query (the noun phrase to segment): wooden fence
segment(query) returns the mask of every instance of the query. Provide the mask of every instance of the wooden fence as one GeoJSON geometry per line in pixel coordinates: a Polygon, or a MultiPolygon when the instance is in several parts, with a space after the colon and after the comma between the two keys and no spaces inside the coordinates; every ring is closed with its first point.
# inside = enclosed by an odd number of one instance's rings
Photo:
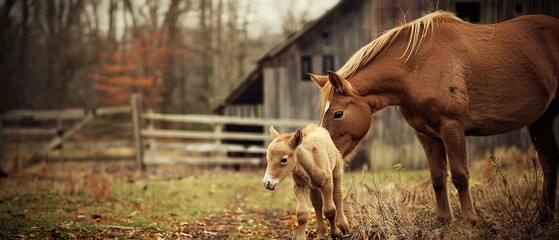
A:
{"type": "MultiPolygon", "coordinates": [[[[0,159],[5,163],[8,159],[9,148],[17,148],[19,153],[15,154],[16,162],[14,167],[21,167],[31,165],[38,162],[50,152],[56,149],[60,152],[58,157],[62,159],[64,158],[63,150],[86,149],[103,149],[110,145],[111,147],[127,145],[123,140],[107,142],[68,142],[71,137],[93,123],[97,120],[97,127],[101,119],[117,115],[129,115],[131,111],[130,106],[125,107],[108,107],[93,109],[74,109],[52,110],[19,110],[7,112],[0,116],[0,159]],[[41,139],[39,142],[27,140],[30,139],[41,139]],[[44,142],[45,138],[50,140],[44,142]],[[19,142],[13,139],[19,139],[19,142]]],[[[84,158],[112,158],[109,156],[90,156],[84,158]]],[[[120,124],[119,127],[126,129],[130,129],[131,125],[128,126],[120,124]]]]}
{"type": "Polygon", "coordinates": [[[261,164],[266,151],[265,146],[270,139],[267,129],[272,124],[280,129],[303,128],[309,121],[297,120],[248,118],[202,115],[161,114],[151,111],[143,112],[140,95],[132,95],[131,106],[97,108],[97,109],[25,110],[10,111],[0,115],[0,165],[6,165],[8,148],[16,148],[25,153],[23,157],[18,155],[20,167],[32,165],[55,151],[59,151],[58,158],[70,160],[74,158],[69,156],[63,157],[63,150],[95,148],[102,152],[104,148],[119,147],[131,149],[130,154],[118,157],[109,155],[81,157],[91,159],[135,159],[138,168],[145,169],[145,165],[167,163],[212,164],[228,165],[237,164],[261,164]],[[116,128],[107,129],[94,136],[102,140],[81,141],[72,137],[83,134],[84,129],[95,129],[102,122],[116,128]],[[227,126],[243,126],[260,129],[256,132],[240,131],[228,131],[227,126]],[[19,139],[28,139],[40,136],[41,142],[12,141],[15,135],[19,139]],[[121,115],[111,120],[110,116],[121,115]],[[163,126],[174,126],[167,129],[163,126]]]}
{"type": "Polygon", "coordinates": [[[147,128],[138,124],[134,126],[136,139],[136,154],[139,167],[148,164],[171,163],[210,164],[230,165],[235,164],[261,164],[266,150],[264,144],[250,144],[256,142],[266,143],[271,139],[267,130],[270,125],[285,129],[300,128],[304,127],[310,122],[301,120],[284,119],[245,118],[208,115],[195,115],[163,114],[150,111],[142,114],[139,97],[132,97],[132,103],[137,109],[132,110],[133,115],[138,114],[136,123],[147,122],[147,128]],[[197,124],[198,129],[188,130],[179,130],[155,128],[159,125],[166,125],[161,123],[197,124]],[[226,131],[225,126],[241,126],[259,127],[262,131],[256,132],[232,132],[226,131]],[[166,151],[173,151],[180,154],[171,156],[165,155],[166,151]],[[169,138],[189,142],[169,142],[169,138]],[[144,154],[145,147],[147,145],[147,154],[144,154]],[[238,143],[244,141],[248,143],[238,143]]]}

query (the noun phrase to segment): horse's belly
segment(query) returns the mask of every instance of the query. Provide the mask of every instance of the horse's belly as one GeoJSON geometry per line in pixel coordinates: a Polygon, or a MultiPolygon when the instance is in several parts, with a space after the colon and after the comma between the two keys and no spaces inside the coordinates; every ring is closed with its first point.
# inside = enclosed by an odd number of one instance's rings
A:
{"type": "Polygon", "coordinates": [[[511,100],[499,103],[492,101],[488,101],[470,109],[466,117],[465,126],[465,131],[466,135],[482,136],[500,134],[510,132],[521,128],[530,124],[540,117],[546,109],[549,103],[548,99],[531,97],[526,97],[523,99],[511,100]]]}
{"type": "Polygon", "coordinates": [[[505,121],[497,121],[493,120],[490,122],[486,122],[481,124],[474,122],[466,122],[465,135],[470,136],[486,136],[500,134],[510,132],[522,128],[530,123],[523,124],[513,123],[505,121]]]}

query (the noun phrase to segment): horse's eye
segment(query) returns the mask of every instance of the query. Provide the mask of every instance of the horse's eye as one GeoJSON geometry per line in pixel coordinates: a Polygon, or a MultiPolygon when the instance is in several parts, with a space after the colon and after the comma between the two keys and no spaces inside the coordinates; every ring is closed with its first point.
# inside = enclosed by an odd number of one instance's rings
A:
{"type": "Polygon", "coordinates": [[[280,162],[282,164],[286,164],[288,162],[288,158],[284,157],[286,158],[282,158],[280,162]]]}
{"type": "Polygon", "coordinates": [[[343,111],[336,111],[334,114],[334,118],[336,119],[340,119],[343,115],[343,111]]]}

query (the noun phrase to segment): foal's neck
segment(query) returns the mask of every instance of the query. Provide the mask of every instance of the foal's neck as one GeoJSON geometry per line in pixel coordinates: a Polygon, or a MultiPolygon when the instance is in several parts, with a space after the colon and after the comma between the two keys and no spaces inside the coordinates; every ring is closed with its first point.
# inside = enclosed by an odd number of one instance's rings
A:
{"type": "Polygon", "coordinates": [[[304,182],[299,182],[299,184],[304,184],[308,185],[312,188],[316,187],[317,181],[315,172],[316,168],[315,164],[311,160],[312,156],[310,152],[305,149],[298,149],[297,158],[297,162],[295,167],[292,172],[292,175],[296,175],[298,178],[293,177],[294,181],[302,180],[304,182]]]}

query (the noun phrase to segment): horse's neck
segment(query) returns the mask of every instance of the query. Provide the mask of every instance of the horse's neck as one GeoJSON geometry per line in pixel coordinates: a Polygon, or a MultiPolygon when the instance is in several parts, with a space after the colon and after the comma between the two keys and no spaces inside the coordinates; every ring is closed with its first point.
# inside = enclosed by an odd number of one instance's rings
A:
{"type": "MultiPolygon", "coordinates": [[[[360,93],[370,106],[373,112],[381,110],[389,106],[397,106],[401,104],[401,97],[405,92],[405,84],[403,84],[404,79],[396,75],[389,75],[385,73],[379,74],[372,70],[371,72],[360,74],[361,81],[355,83],[355,88],[360,89],[360,93]]],[[[363,71],[367,71],[367,69],[363,69],[363,71]]]]}

